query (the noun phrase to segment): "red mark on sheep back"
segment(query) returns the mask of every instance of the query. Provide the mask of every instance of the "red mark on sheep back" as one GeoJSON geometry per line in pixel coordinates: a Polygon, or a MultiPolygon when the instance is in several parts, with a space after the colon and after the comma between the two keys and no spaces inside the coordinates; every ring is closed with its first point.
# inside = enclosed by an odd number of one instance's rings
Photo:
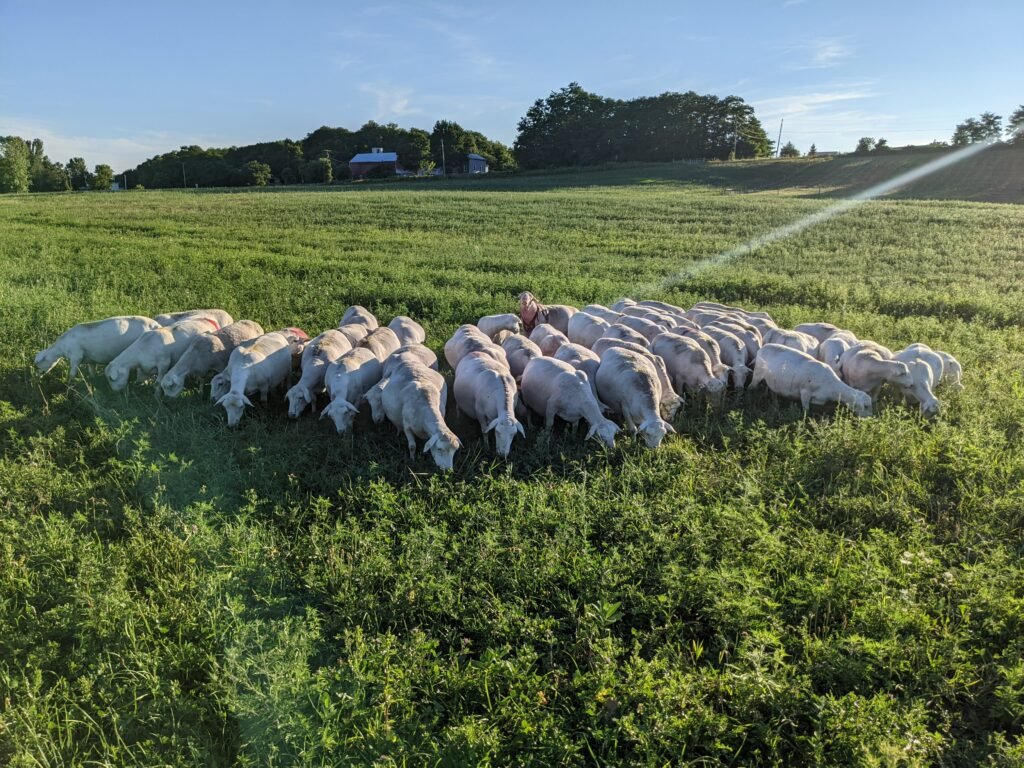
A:
{"type": "Polygon", "coordinates": [[[310,339],[309,335],[301,329],[296,327],[288,327],[284,329],[284,330],[293,334],[297,336],[299,340],[306,341],[310,339]]]}

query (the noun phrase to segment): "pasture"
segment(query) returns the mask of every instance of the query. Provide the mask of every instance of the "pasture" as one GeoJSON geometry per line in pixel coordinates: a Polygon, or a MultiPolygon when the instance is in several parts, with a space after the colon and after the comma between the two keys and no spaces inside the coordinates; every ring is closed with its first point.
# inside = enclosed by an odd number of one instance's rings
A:
{"type": "Polygon", "coordinates": [[[327,421],[287,419],[282,399],[250,412],[234,432],[198,388],[171,402],[136,384],[115,395],[98,371],[67,386],[64,367],[41,379],[31,369],[33,355],[75,321],[216,305],[272,328],[295,324],[313,334],[335,325],[347,304],[362,303],[384,320],[406,313],[424,324],[435,352],[460,323],[513,308],[524,288],[550,303],[605,303],[828,204],[793,190],[736,193],[669,170],[644,182],[613,171],[457,185],[383,185],[308,192],[144,192],[0,197],[0,764],[39,765],[1019,765],[1024,759],[1024,380],[1024,206],[907,199],[877,201],[650,297],[685,305],[704,298],[770,311],[781,326],[824,319],[894,347],[917,341],[950,351],[964,363],[964,391],[942,389],[943,414],[930,422],[891,399],[861,421],[843,410],[812,413],[763,391],[731,392],[719,407],[691,397],[657,452],[625,437],[610,451],[567,432],[536,427],[500,462],[468,421],[449,419],[465,443],[449,476],[436,472],[428,455],[409,461],[402,437],[362,416],[354,436],[338,437],[327,421]]]}

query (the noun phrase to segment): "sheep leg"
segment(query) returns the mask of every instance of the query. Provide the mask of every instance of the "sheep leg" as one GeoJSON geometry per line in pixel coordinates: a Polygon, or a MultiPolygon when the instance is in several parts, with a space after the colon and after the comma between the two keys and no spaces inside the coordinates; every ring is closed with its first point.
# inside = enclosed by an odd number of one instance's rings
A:
{"type": "Polygon", "coordinates": [[[550,398],[546,406],[545,415],[545,427],[549,430],[553,428],[555,416],[558,408],[558,404],[555,398],[550,398]]]}
{"type": "Polygon", "coordinates": [[[269,393],[270,389],[269,386],[263,386],[259,391],[262,403],[265,405],[269,402],[269,393]]]}
{"type": "Polygon", "coordinates": [[[410,457],[411,458],[415,458],[416,452],[416,441],[415,436],[411,428],[406,427],[404,431],[407,441],[410,457]]]}
{"type": "Polygon", "coordinates": [[[806,388],[802,388],[800,391],[800,397],[804,413],[806,415],[810,408],[812,400],[812,394],[810,390],[806,388]]]}
{"type": "Polygon", "coordinates": [[[764,373],[763,369],[759,367],[755,367],[749,385],[749,389],[754,389],[764,381],[764,373]]]}
{"type": "Polygon", "coordinates": [[[81,358],[77,357],[68,357],[70,367],[68,377],[68,384],[78,375],[81,358]]]}

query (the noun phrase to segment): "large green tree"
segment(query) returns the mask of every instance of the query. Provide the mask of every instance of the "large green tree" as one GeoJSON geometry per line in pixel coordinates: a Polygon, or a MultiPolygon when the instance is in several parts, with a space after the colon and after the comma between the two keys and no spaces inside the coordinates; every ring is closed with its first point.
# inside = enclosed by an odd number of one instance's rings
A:
{"type": "Polygon", "coordinates": [[[16,136],[0,137],[0,193],[12,192],[17,193],[30,191],[30,153],[29,144],[21,138],[16,136]]]}
{"type": "Polygon", "coordinates": [[[731,157],[763,157],[771,153],[771,144],[752,107],[736,96],[721,98],[711,95],[672,92],[625,101],[606,98],[586,91],[576,82],[536,101],[520,121],[514,149],[516,159],[526,168],[584,165],[613,161],[662,161],[688,159],[727,159],[731,157]]]}
{"type": "Polygon", "coordinates": [[[111,166],[104,164],[99,164],[95,166],[93,177],[92,189],[102,191],[109,191],[111,187],[113,179],[113,172],[111,166]]]}
{"type": "Polygon", "coordinates": [[[77,190],[82,190],[90,187],[92,179],[84,159],[80,157],[74,157],[69,160],[65,167],[72,189],[77,190]]]}
{"type": "Polygon", "coordinates": [[[1024,105],[1020,105],[1008,118],[1007,131],[1007,140],[1016,145],[1024,145],[1024,105]]]}
{"type": "Polygon", "coordinates": [[[951,140],[954,146],[963,146],[984,141],[999,139],[1002,134],[1002,117],[990,112],[985,112],[978,118],[970,118],[957,125],[951,140]]]}
{"type": "Polygon", "coordinates": [[[64,167],[57,163],[51,162],[45,154],[42,140],[34,139],[28,142],[30,157],[31,192],[42,192],[66,191],[71,189],[69,177],[64,167]]]}

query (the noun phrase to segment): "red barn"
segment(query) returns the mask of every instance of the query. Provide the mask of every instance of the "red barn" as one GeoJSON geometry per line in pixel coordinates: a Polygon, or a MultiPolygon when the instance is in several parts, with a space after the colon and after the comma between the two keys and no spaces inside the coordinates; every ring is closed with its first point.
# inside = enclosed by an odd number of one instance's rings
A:
{"type": "Polygon", "coordinates": [[[370,171],[384,167],[390,175],[396,174],[400,169],[396,152],[384,152],[382,148],[376,147],[368,153],[360,153],[353,156],[349,162],[350,171],[353,179],[364,178],[370,171]]]}

